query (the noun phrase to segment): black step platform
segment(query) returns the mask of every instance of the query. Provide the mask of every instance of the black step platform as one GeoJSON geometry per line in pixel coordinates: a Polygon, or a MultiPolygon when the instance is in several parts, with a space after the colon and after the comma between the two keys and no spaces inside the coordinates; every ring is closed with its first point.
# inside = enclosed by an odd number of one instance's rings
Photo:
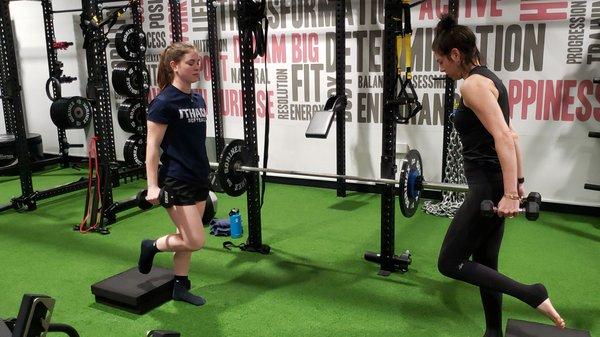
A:
{"type": "Polygon", "coordinates": [[[556,328],[555,326],[513,319],[508,319],[505,337],[592,337],[588,331],[570,329],[567,328],[563,330],[556,328]]]}
{"type": "Polygon", "coordinates": [[[174,274],[172,270],[158,267],[153,267],[151,272],[147,275],[141,274],[136,267],[110,277],[91,286],[92,293],[94,294],[97,302],[138,314],[143,314],[155,308],[172,299],[172,294],[174,282],[174,274]]]}

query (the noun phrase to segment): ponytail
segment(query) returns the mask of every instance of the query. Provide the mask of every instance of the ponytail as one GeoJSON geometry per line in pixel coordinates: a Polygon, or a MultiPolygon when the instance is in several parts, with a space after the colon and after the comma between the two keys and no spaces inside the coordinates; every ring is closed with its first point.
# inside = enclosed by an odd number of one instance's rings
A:
{"type": "Polygon", "coordinates": [[[187,43],[179,42],[175,42],[166,48],[160,55],[157,73],[157,83],[161,91],[168,85],[172,83],[174,76],[173,71],[170,65],[171,61],[179,62],[183,57],[186,53],[196,49],[194,45],[187,43]]]}

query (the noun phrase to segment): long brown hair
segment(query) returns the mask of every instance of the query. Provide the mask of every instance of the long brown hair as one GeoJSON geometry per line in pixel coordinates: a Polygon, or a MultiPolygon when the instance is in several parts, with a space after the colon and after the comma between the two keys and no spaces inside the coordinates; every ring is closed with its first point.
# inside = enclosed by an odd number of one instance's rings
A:
{"type": "Polygon", "coordinates": [[[195,46],[189,43],[181,42],[175,42],[166,48],[160,55],[159,63],[157,73],[157,83],[161,91],[168,85],[172,83],[174,76],[173,70],[170,65],[171,61],[178,62],[189,52],[196,50],[195,46]]]}
{"type": "Polygon", "coordinates": [[[472,30],[466,26],[458,25],[456,19],[447,12],[440,17],[440,20],[435,29],[436,35],[432,44],[432,50],[441,56],[449,56],[452,49],[456,48],[466,57],[463,61],[463,65],[475,64],[475,62],[481,63],[480,57],[480,53],[476,45],[476,38],[472,30]]]}

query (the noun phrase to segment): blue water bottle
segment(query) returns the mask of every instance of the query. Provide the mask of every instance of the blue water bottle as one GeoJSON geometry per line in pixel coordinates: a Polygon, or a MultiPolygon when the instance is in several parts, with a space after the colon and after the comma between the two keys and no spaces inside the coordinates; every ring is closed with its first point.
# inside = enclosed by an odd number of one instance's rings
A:
{"type": "Polygon", "coordinates": [[[234,239],[242,237],[243,233],[242,221],[239,209],[233,208],[229,213],[230,226],[231,236],[234,239]]]}

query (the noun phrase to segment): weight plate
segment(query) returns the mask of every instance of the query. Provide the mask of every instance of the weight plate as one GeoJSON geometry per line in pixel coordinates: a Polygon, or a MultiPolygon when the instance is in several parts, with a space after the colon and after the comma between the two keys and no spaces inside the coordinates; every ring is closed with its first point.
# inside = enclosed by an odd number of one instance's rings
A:
{"type": "Polygon", "coordinates": [[[116,92],[120,95],[126,97],[140,97],[148,93],[149,85],[149,74],[147,69],[145,66],[131,62],[119,62],[112,72],[112,84],[116,92]]]}
{"type": "Polygon", "coordinates": [[[146,110],[142,103],[142,101],[138,99],[127,99],[119,105],[118,112],[118,122],[122,129],[126,132],[142,134],[146,132],[146,110]]]}
{"type": "Polygon", "coordinates": [[[224,192],[231,196],[240,196],[247,190],[247,184],[246,173],[235,169],[236,167],[243,166],[249,166],[250,162],[250,157],[248,148],[243,140],[236,139],[231,141],[224,149],[222,154],[217,173],[219,179],[220,185],[224,192]]]}
{"type": "Polygon", "coordinates": [[[81,129],[87,127],[92,118],[93,108],[91,103],[85,98],[78,96],[74,96],[72,97],[65,97],[56,99],[51,105],[50,111],[51,119],[58,128],[65,129],[81,129]]]}
{"type": "Polygon", "coordinates": [[[134,24],[128,24],[120,27],[115,36],[115,47],[118,54],[126,61],[136,61],[146,52],[146,37],[142,29],[138,26],[134,24]]]}
{"type": "Polygon", "coordinates": [[[406,217],[412,217],[418,208],[420,200],[420,185],[419,181],[422,181],[422,162],[420,154],[418,151],[413,149],[408,152],[402,163],[399,181],[400,194],[399,199],[399,203],[402,214],[406,217]]]}
{"type": "Polygon", "coordinates": [[[124,155],[125,163],[129,166],[141,166],[145,164],[146,146],[146,137],[142,135],[134,135],[129,137],[125,143],[124,148],[123,157],[124,155]]]}
{"type": "Polygon", "coordinates": [[[209,191],[209,194],[206,200],[205,206],[205,210],[202,217],[202,223],[206,226],[208,226],[211,220],[214,219],[217,211],[217,207],[218,201],[216,194],[212,191],[209,191]]]}
{"type": "Polygon", "coordinates": [[[212,191],[221,193],[224,192],[220,185],[220,179],[218,179],[218,176],[216,172],[215,171],[211,171],[209,174],[209,180],[210,190],[212,191]]]}
{"type": "MultiPolygon", "coordinates": [[[[17,160],[15,136],[11,134],[0,134],[0,167],[9,165],[17,160]]],[[[44,159],[42,139],[41,135],[36,133],[27,133],[27,145],[31,162],[41,160],[44,159]]],[[[15,172],[6,173],[9,174],[19,174],[15,172]]]]}

